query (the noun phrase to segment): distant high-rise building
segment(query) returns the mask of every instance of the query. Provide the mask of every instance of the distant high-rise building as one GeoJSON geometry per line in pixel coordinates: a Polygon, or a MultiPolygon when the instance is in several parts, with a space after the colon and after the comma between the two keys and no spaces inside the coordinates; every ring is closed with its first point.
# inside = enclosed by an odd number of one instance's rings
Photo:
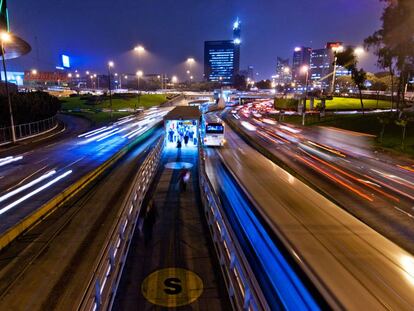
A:
{"type": "Polygon", "coordinates": [[[205,41],[204,48],[204,76],[207,81],[218,82],[225,84],[230,84],[234,82],[235,75],[239,73],[240,63],[241,28],[241,23],[238,18],[233,25],[233,40],[205,41]]]}
{"type": "Polygon", "coordinates": [[[323,49],[316,49],[312,50],[311,56],[310,67],[310,79],[315,82],[320,80],[320,79],[325,77],[328,74],[330,65],[329,63],[327,49],[325,48],[321,48],[323,49]]]}
{"type": "Polygon", "coordinates": [[[233,40],[235,53],[234,56],[234,74],[238,74],[240,66],[240,55],[241,35],[241,21],[237,18],[233,25],[233,40]]]}
{"type": "Polygon", "coordinates": [[[304,84],[306,79],[306,74],[301,71],[302,67],[306,65],[306,66],[310,67],[310,61],[311,53],[312,49],[309,47],[296,47],[293,54],[292,69],[292,74],[293,80],[304,84]]]}
{"type": "Polygon", "coordinates": [[[254,79],[254,67],[252,66],[248,66],[247,69],[241,70],[240,69],[239,74],[245,77],[247,79],[245,80],[250,79],[252,82],[254,79]]]}
{"type": "Polygon", "coordinates": [[[205,41],[204,52],[204,73],[206,81],[216,82],[220,82],[224,84],[229,84],[233,83],[236,72],[235,67],[235,46],[232,40],[226,40],[222,41],[205,41]]]}
{"type": "MultiPolygon", "coordinates": [[[[310,73],[310,78],[314,83],[318,83],[322,88],[327,88],[332,82],[333,67],[335,58],[335,51],[338,47],[342,46],[342,42],[328,42],[325,48],[313,50],[311,54],[310,73]]],[[[340,76],[349,75],[348,70],[341,66],[336,66],[336,77],[340,76]]]]}
{"type": "Polygon", "coordinates": [[[290,67],[289,66],[289,59],[284,59],[280,57],[277,57],[276,68],[276,74],[274,77],[274,82],[277,84],[286,84],[291,82],[292,78],[292,72],[290,67]]]}

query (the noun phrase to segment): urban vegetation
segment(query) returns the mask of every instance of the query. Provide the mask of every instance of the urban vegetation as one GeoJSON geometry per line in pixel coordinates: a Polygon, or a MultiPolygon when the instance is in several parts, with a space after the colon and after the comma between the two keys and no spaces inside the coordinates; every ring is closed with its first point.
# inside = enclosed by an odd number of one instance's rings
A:
{"type": "Polygon", "coordinates": [[[74,115],[85,118],[92,122],[94,125],[99,125],[124,116],[131,114],[132,110],[142,107],[143,108],[148,108],[162,104],[172,97],[171,95],[155,94],[143,94],[139,96],[139,101],[137,94],[114,94],[112,98],[112,107],[114,111],[111,118],[109,96],[106,95],[102,96],[94,96],[90,95],[86,96],[75,96],[62,99],[62,111],[74,115]]]}
{"type": "MultiPolygon", "coordinates": [[[[33,122],[49,118],[55,115],[61,109],[61,103],[58,98],[50,95],[44,92],[32,92],[28,93],[16,93],[10,94],[13,107],[13,113],[15,125],[33,122]]],[[[10,119],[7,96],[0,96],[0,127],[5,127],[10,126],[10,119]]]]}
{"type": "MultiPolygon", "coordinates": [[[[139,107],[147,108],[161,104],[167,101],[167,96],[162,94],[142,94],[139,97],[135,94],[114,94],[112,97],[112,107],[114,110],[131,109],[139,107]]],[[[72,111],[89,110],[100,111],[110,108],[110,100],[108,95],[98,96],[86,95],[88,96],[75,96],[62,99],[62,111],[72,111]]]]}

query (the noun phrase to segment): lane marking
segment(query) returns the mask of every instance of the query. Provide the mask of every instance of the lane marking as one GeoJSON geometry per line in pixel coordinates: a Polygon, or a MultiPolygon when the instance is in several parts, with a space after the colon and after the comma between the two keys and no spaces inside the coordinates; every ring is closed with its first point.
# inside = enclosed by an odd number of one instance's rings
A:
{"type": "Polygon", "coordinates": [[[158,270],[152,273],[145,278],[141,286],[141,291],[144,297],[151,303],[158,306],[167,307],[175,307],[184,306],[192,303],[200,297],[203,291],[203,283],[200,277],[192,271],[180,268],[166,268],[164,269],[158,270]]]}

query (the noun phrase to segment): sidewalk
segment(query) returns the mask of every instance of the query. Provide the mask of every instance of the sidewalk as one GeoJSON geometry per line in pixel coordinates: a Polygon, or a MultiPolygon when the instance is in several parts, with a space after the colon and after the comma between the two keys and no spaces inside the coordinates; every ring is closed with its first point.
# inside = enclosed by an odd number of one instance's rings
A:
{"type": "Polygon", "coordinates": [[[138,227],[132,241],[131,247],[115,300],[113,310],[159,310],[168,307],[176,307],[180,310],[231,310],[227,294],[213,247],[210,241],[209,232],[204,222],[201,209],[198,185],[197,165],[198,151],[196,147],[179,149],[174,148],[164,151],[162,165],[154,184],[153,195],[154,206],[142,228],[141,233],[138,227]],[[179,175],[183,161],[191,172],[191,178],[186,191],[181,193],[178,185],[179,175]],[[167,167],[175,167],[175,170],[167,167]]]}

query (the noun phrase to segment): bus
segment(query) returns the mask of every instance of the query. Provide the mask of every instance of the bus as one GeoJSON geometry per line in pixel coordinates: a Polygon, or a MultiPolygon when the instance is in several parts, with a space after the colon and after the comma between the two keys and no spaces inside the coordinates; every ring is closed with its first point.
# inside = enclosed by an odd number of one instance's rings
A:
{"type": "Polygon", "coordinates": [[[225,142],[225,136],[224,138],[225,129],[225,125],[223,121],[214,114],[203,114],[202,130],[202,134],[203,144],[206,146],[223,146],[225,142]]]}

